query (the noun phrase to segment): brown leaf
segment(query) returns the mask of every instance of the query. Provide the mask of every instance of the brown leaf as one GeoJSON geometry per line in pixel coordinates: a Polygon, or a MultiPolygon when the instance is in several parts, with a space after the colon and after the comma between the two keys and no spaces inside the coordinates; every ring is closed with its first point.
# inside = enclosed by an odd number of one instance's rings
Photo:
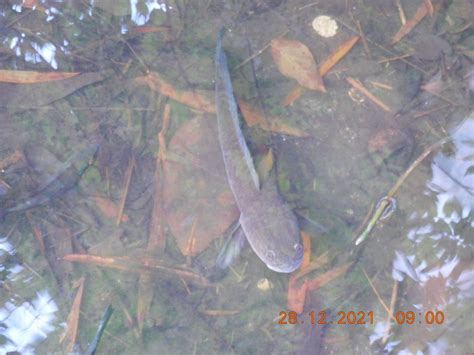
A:
{"type": "Polygon", "coordinates": [[[34,222],[31,214],[30,211],[27,211],[26,214],[27,219],[32,228],[32,231],[33,235],[39,246],[40,251],[43,256],[47,255],[46,254],[46,251],[44,239],[44,236],[41,230],[40,226],[36,225],[34,222]]]}
{"type": "MultiPolygon", "coordinates": [[[[360,37],[358,36],[354,36],[342,44],[327,58],[323,62],[319,68],[319,72],[322,77],[326,75],[332,68],[335,65],[347,54],[358,41],[360,37]]],[[[304,88],[300,85],[297,84],[283,100],[282,105],[286,107],[292,105],[304,92],[304,88]]]]}
{"type": "Polygon", "coordinates": [[[365,87],[360,81],[351,77],[346,77],[346,81],[363,94],[371,101],[375,104],[380,107],[384,110],[388,112],[392,112],[392,109],[382,101],[379,99],[374,95],[367,89],[365,87]]]}
{"type": "MultiPolygon", "coordinates": [[[[103,215],[108,218],[117,218],[118,212],[118,208],[117,204],[108,198],[106,197],[96,196],[95,198],[95,202],[97,206],[103,215]]],[[[128,216],[124,214],[121,219],[122,222],[127,222],[129,218],[128,217],[128,216]]]]}
{"type": "Polygon", "coordinates": [[[53,102],[65,97],[86,86],[103,80],[104,78],[101,73],[91,72],[89,73],[83,73],[66,79],[28,84],[26,85],[22,84],[0,83],[0,107],[7,107],[15,111],[19,111],[27,109],[36,108],[53,102]]]}
{"type": "Polygon", "coordinates": [[[242,113],[243,118],[249,127],[258,126],[262,129],[270,132],[289,135],[297,137],[307,137],[310,135],[300,129],[290,126],[284,122],[281,118],[277,117],[268,117],[268,120],[262,111],[253,107],[248,103],[238,98],[239,107],[242,113]]]}
{"type": "Polygon", "coordinates": [[[292,90],[287,95],[282,102],[282,105],[286,107],[289,106],[293,105],[293,104],[305,91],[305,90],[301,85],[297,84],[296,84],[292,90]]]}
{"type": "MultiPolygon", "coordinates": [[[[165,137],[170,124],[170,105],[167,103],[164,108],[163,115],[163,120],[162,127],[158,135],[159,151],[156,161],[155,180],[155,190],[154,194],[152,214],[149,226],[149,232],[148,241],[146,249],[148,254],[151,255],[164,250],[166,241],[165,228],[165,219],[163,207],[163,168],[162,164],[166,154],[166,141],[165,137]]],[[[154,295],[154,288],[153,279],[149,273],[141,273],[139,278],[138,289],[137,314],[137,323],[140,334],[142,333],[144,325],[145,318],[151,306],[154,295]]]]}
{"type": "Polygon", "coordinates": [[[143,85],[148,85],[151,90],[156,91],[178,102],[197,110],[209,113],[215,113],[215,103],[210,99],[211,93],[204,94],[193,91],[178,90],[171,84],[164,80],[157,72],[151,72],[150,74],[135,78],[135,83],[143,85]]]}
{"type": "Polygon", "coordinates": [[[14,152],[8,155],[0,161],[0,170],[6,170],[8,167],[17,163],[23,159],[23,153],[19,150],[15,150],[14,152]]]}
{"type": "Polygon", "coordinates": [[[127,168],[125,172],[124,181],[124,190],[121,197],[118,208],[117,215],[116,224],[119,225],[122,219],[123,214],[129,190],[130,183],[134,168],[135,162],[135,158],[132,156],[129,160],[129,162],[127,168]]]}
{"type": "Polygon", "coordinates": [[[347,263],[341,266],[337,267],[336,267],[319,276],[312,280],[308,281],[307,286],[308,290],[310,291],[321,288],[322,287],[331,281],[335,279],[345,273],[349,268],[352,264],[353,263],[347,263]]]}
{"type": "Polygon", "coordinates": [[[128,265],[119,258],[111,257],[104,257],[92,255],[84,254],[67,254],[62,257],[64,261],[84,263],[85,264],[90,264],[122,270],[127,271],[133,271],[133,265],[128,265]]]}
{"type": "Polygon", "coordinates": [[[137,312],[137,316],[136,314],[138,328],[140,333],[142,333],[146,316],[148,315],[149,310],[150,310],[154,295],[154,279],[150,273],[141,273],[139,278],[138,289],[137,312]]]}
{"type": "Polygon", "coordinates": [[[431,0],[423,0],[424,3],[430,16],[433,16],[434,12],[434,8],[432,3],[431,0]]]}
{"type": "Polygon", "coordinates": [[[237,99],[239,107],[241,111],[243,117],[246,123],[249,127],[258,126],[264,129],[269,127],[269,124],[266,119],[264,113],[259,110],[253,107],[245,101],[241,99],[237,99]]]}
{"type": "Polygon", "coordinates": [[[103,257],[95,255],[81,254],[65,254],[62,259],[65,261],[82,263],[87,264],[91,264],[99,266],[113,268],[118,270],[134,272],[154,272],[157,270],[175,274],[185,279],[189,279],[204,285],[209,285],[209,280],[193,271],[190,269],[179,267],[168,266],[154,258],[145,257],[137,258],[133,258],[125,256],[107,257],[103,257]]]}
{"type": "Polygon", "coordinates": [[[358,41],[360,37],[358,36],[354,36],[340,45],[334,52],[330,54],[328,58],[322,63],[319,69],[320,76],[325,76],[332,68],[335,65],[349,52],[358,41]]]}
{"type": "Polygon", "coordinates": [[[12,83],[17,84],[29,84],[47,82],[58,80],[62,80],[76,76],[80,74],[79,72],[40,72],[32,71],[10,70],[0,70],[0,82],[12,83]]]}
{"type": "Polygon", "coordinates": [[[302,42],[279,38],[272,40],[271,44],[272,56],[279,70],[282,74],[295,80],[302,86],[309,89],[324,92],[326,92],[324,85],[315,61],[309,49],[302,42]]]}
{"type": "Polygon", "coordinates": [[[261,182],[262,181],[266,181],[273,167],[274,162],[273,159],[273,154],[271,149],[269,149],[267,153],[265,155],[260,161],[257,165],[257,171],[261,182]]]}
{"type": "Polygon", "coordinates": [[[320,268],[329,262],[328,253],[329,252],[325,252],[317,257],[317,258],[309,263],[304,269],[302,268],[294,275],[295,279],[299,279],[308,274],[320,268]]]}
{"type": "Polygon", "coordinates": [[[303,261],[300,268],[302,270],[306,269],[310,264],[311,252],[311,240],[310,235],[303,231],[301,231],[301,235],[303,243],[304,248],[304,252],[303,261]]]}
{"type": "Polygon", "coordinates": [[[159,151],[157,163],[157,166],[161,166],[161,165],[165,158],[167,148],[166,139],[165,137],[168,131],[170,122],[170,113],[171,107],[169,103],[166,103],[164,107],[163,114],[162,128],[158,134],[159,151]]]}
{"type": "Polygon", "coordinates": [[[392,41],[392,45],[398,42],[405,36],[415,28],[424,17],[428,14],[428,10],[424,2],[419,6],[419,7],[413,17],[403,25],[401,27],[397,33],[393,36],[392,41]]]}
{"type": "Polygon", "coordinates": [[[203,310],[199,312],[205,315],[217,317],[218,316],[230,316],[238,314],[242,311],[238,310],[214,310],[208,309],[210,310],[203,310]]]}
{"type": "Polygon", "coordinates": [[[306,281],[302,283],[297,281],[297,279],[293,276],[291,276],[289,282],[288,288],[288,292],[287,297],[288,295],[287,306],[288,310],[294,311],[298,313],[303,312],[305,302],[307,287],[307,283],[306,281]]]}
{"type": "Polygon", "coordinates": [[[239,212],[233,198],[225,204],[226,200],[232,196],[227,180],[223,161],[217,137],[217,121],[203,118],[195,118],[181,126],[169,142],[168,152],[176,156],[182,157],[180,162],[165,160],[163,165],[164,171],[163,202],[167,222],[183,255],[196,255],[204,250],[215,239],[221,237],[228,227],[238,218],[239,212]]]}
{"type": "Polygon", "coordinates": [[[67,346],[66,353],[72,353],[77,337],[77,333],[79,322],[80,312],[80,308],[82,300],[84,288],[85,277],[81,277],[78,282],[78,289],[72,306],[67,320],[67,327],[65,332],[63,336],[61,337],[60,342],[62,342],[67,339],[68,343],[67,346]]]}
{"type": "Polygon", "coordinates": [[[20,5],[26,8],[32,9],[33,8],[36,6],[37,6],[37,0],[23,0],[22,4],[20,5]]]}
{"type": "Polygon", "coordinates": [[[131,29],[133,33],[162,33],[169,34],[167,33],[171,32],[171,28],[168,26],[138,26],[140,27],[135,27],[131,29]]]}

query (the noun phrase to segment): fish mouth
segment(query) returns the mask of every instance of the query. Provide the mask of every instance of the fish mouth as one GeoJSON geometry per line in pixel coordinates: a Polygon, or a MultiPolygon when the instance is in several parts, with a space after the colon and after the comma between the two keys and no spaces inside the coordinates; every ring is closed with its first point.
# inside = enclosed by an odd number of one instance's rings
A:
{"type": "Polygon", "coordinates": [[[281,273],[290,273],[296,270],[301,266],[303,259],[303,254],[301,254],[301,256],[296,259],[292,260],[287,263],[277,264],[279,265],[273,265],[267,264],[267,267],[273,271],[281,273]]]}

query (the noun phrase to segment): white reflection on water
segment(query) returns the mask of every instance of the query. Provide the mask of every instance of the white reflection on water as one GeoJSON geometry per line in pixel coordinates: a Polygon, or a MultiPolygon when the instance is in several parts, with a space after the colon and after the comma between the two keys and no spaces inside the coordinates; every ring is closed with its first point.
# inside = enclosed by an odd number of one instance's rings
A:
{"type": "MultiPolygon", "coordinates": [[[[147,9],[147,13],[141,12],[138,5],[138,0],[130,0],[131,12],[131,19],[136,25],[140,26],[145,24],[149,21],[151,13],[155,10],[160,10],[165,12],[172,7],[168,7],[164,2],[160,3],[159,1],[155,0],[150,0],[144,1],[147,9]]],[[[143,5],[141,1],[139,5],[143,5]]]]}
{"type": "MultiPolygon", "coordinates": [[[[405,248],[401,245],[399,250],[395,250],[392,265],[392,279],[404,283],[409,296],[404,300],[413,311],[444,310],[448,321],[438,327],[447,329],[442,335],[436,335],[432,328],[422,330],[422,326],[411,331],[399,326],[397,331],[392,333],[385,349],[387,353],[395,351],[399,354],[417,353],[441,354],[456,346],[456,339],[463,334],[462,328],[447,325],[453,321],[455,310],[466,308],[466,299],[471,303],[474,296],[474,272],[472,259],[468,259],[470,254],[460,251],[474,248],[472,237],[474,202],[474,113],[451,132],[451,141],[445,150],[438,152],[433,158],[431,164],[431,178],[427,181],[424,195],[432,198],[434,204],[412,212],[407,222],[415,226],[406,232],[407,239],[411,242],[411,247],[405,248]],[[396,341],[400,339],[407,339],[402,343],[409,348],[396,348],[396,341]],[[415,341],[410,331],[418,334],[415,341]],[[421,347],[417,350],[414,341],[421,347]]],[[[386,322],[379,322],[370,337],[371,342],[382,338],[387,325],[386,322]]]]}
{"type": "MultiPolygon", "coordinates": [[[[474,118],[466,120],[452,135],[455,151],[453,156],[447,156],[442,153],[438,153],[433,160],[432,167],[432,171],[433,177],[428,187],[437,193],[437,213],[433,221],[443,220],[446,224],[457,223],[462,219],[467,219],[474,207],[474,165],[474,118]],[[447,211],[446,207],[449,202],[456,202],[461,206],[462,210],[447,211]]],[[[474,226],[473,221],[471,221],[471,226],[474,226]]]]}
{"type": "MultiPolygon", "coordinates": [[[[8,265],[8,271],[6,266],[0,263],[0,272],[5,274],[7,280],[12,281],[16,279],[16,275],[20,273],[24,269],[21,265],[17,264],[13,265],[8,265]]],[[[8,241],[8,238],[0,238],[0,257],[2,257],[6,254],[13,255],[17,254],[14,248],[8,241]]],[[[0,286],[1,288],[1,281],[0,286]]]]}
{"type": "Polygon", "coordinates": [[[6,343],[0,345],[0,352],[17,351],[23,353],[34,353],[34,345],[43,340],[55,329],[52,323],[56,318],[55,314],[59,308],[46,290],[37,293],[35,298],[29,302],[25,302],[20,305],[16,305],[13,301],[7,303],[0,310],[0,334],[6,338],[6,343]]]}
{"type": "MultiPolygon", "coordinates": [[[[0,310],[0,343],[0,355],[12,351],[17,351],[23,353],[34,353],[34,346],[38,343],[46,338],[48,334],[54,330],[53,322],[58,308],[56,304],[49,294],[47,289],[36,293],[36,295],[31,301],[20,304],[14,298],[6,302],[0,310]]],[[[6,279],[10,282],[17,280],[17,276],[25,269],[19,264],[9,265],[0,263],[0,272],[5,273],[6,279]]],[[[0,257],[7,255],[15,255],[16,251],[7,238],[0,238],[0,257]]]]}

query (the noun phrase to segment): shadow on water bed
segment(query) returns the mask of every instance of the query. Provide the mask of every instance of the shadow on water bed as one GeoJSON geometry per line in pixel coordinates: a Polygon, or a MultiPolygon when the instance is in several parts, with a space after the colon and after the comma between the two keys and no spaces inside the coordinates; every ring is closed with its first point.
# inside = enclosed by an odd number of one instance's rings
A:
{"type": "MultiPolygon", "coordinates": [[[[366,353],[468,353],[472,347],[473,270],[474,142],[472,1],[360,2],[265,1],[151,2],[106,1],[63,3],[46,1],[4,3],[0,81],[0,208],[6,213],[0,227],[0,352],[85,352],[95,343],[98,353],[295,353],[299,354],[366,353]],[[305,246],[302,268],[288,275],[269,270],[250,248],[243,248],[227,269],[218,269],[215,260],[229,239],[239,212],[229,187],[216,131],[215,82],[215,42],[219,28],[230,28],[223,43],[244,137],[262,182],[274,173],[281,197],[297,215],[305,246]],[[372,218],[382,197],[395,197],[397,206],[387,219],[372,218]],[[109,304],[114,310],[100,338],[97,329],[109,304]],[[375,221],[366,238],[357,247],[354,242],[371,220],[375,221]],[[447,140],[421,158],[423,153],[442,138],[447,140]],[[393,187],[405,172],[407,176],[392,195],[393,187]]],[[[259,218],[263,226],[272,219],[259,218]]],[[[290,240],[281,232],[281,242],[290,240]]]]}

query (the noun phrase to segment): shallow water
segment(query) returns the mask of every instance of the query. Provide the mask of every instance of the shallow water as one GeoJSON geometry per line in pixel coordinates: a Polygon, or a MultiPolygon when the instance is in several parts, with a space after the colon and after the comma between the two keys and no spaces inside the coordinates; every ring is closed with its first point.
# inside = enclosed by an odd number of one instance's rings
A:
{"type": "MultiPolygon", "coordinates": [[[[9,0],[2,5],[1,61],[6,72],[0,73],[0,207],[8,209],[37,193],[78,150],[97,143],[100,148],[92,161],[73,161],[75,168],[90,164],[77,184],[31,209],[8,214],[0,225],[0,353],[15,351],[23,353],[86,352],[108,305],[114,310],[98,346],[98,353],[216,353],[467,354],[473,347],[471,317],[473,305],[474,111],[471,77],[473,36],[468,24],[474,10],[470,1],[458,1],[438,7],[395,45],[390,42],[402,23],[396,2],[224,1],[118,1],[113,1],[75,2],[36,1],[33,8],[9,0]],[[299,280],[270,270],[246,247],[228,270],[220,270],[214,263],[239,213],[227,184],[214,127],[214,50],[217,31],[224,26],[230,29],[224,42],[236,96],[262,113],[268,123],[243,123],[246,139],[260,172],[273,167],[282,195],[300,216],[300,227],[311,239],[311,265],[320,265],[299,280]],[[267,44],[279,36],[305,44],[319,65],[342,44],[362,30],[364,37],[323,78],[327,93],[306,89],[291,106],[282,102],[295,87],[297,81],[280,74],[267,44]],[[363,243],[354,245],[369,212],[426,149],[448,136],[448,140],[416,165],[395,194],[397,209],[385,220],[379,221],[363,243]],[[321,37],[311,25],[318,15],[329,15],[339,26],[334,37],[321,37]],[[347,78],[356,79],[389,108],[389,112],[353,88],[347,78]],[[18,76],[20,70],[48,73],[77,72],[77,77],[60,80],[31,73],[18,76]],[[304,279],[311,289],[289,299],[289,290],[301,289],[304,279]],[[110,258],[78,261],[78,254],[110,258]],[[271,147],[274,163],[263,158],[271,147]],[[72,333],[62,339],[67,322],[72,333]],[[67,318],[76,308],[77,322],[67,318]],[[82,300],[76,295],[83,281],[82,300]]],[[[402,4],[408,22],[421,3],[402,4]]]]}

